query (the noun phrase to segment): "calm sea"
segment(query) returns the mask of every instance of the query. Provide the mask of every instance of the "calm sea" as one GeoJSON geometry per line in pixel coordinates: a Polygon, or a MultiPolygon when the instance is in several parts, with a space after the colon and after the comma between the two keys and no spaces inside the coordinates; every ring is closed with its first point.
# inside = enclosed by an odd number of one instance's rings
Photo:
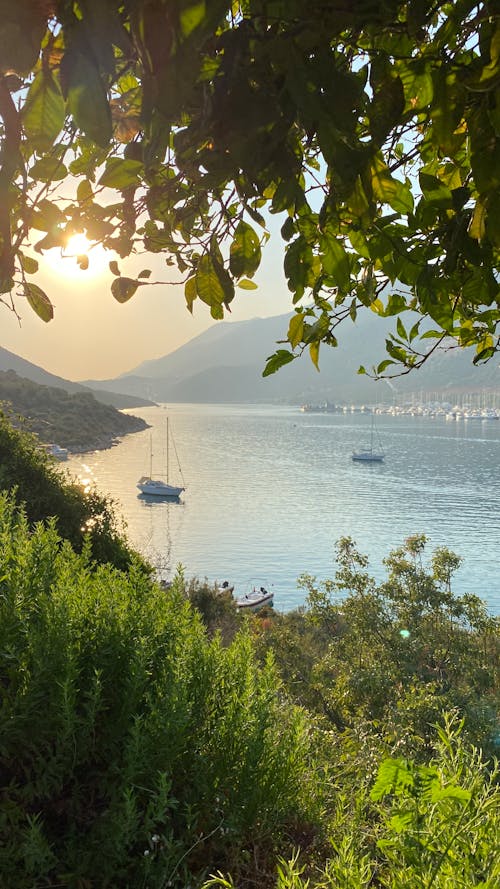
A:
{"type": "MultiPolygon", "coordinates": [[[[132,411],[149,422],[152,429],[129,436],[112,449],[72,457],[66,465],[73,476],[93,482],[100,491],[111,496],[126,524],[129,541],[156,566],[160,577],[170,579],[180,563],[188,576],[235,583],[235,594],[245,594],[254,584],[275,590],[275,608],[286,611],[302,603],[305,595],[297,586],[297,577],[306,572],[321,580],[334,576],[334,541],[347,534],[369,558],[371,574],[378,580],[385,578],[383,559],[409,535],[424,533],[428,539],[428,556],[436,546],[446,546],[464,558],[453,585],[457,593],[473,592],[484,599],[493,613],[500,613],[500,421],[448,421],[444,419],[383,415],[377,417],[377,430],[387,456],[383,464],[353,464],[350,452],[369,443],[370,416],[304,413],[295,407],[176,404],[132,411]],[[135,487],[139,476],[149,472],[150,438],[154,446],[153,474],[159,474],[166,459],[166,422],[168,416],[186,487],[180,503],[143,499],[135,487]]],[[[180,479],[174,450],[169,447],[170,481],[180,479]]]]}

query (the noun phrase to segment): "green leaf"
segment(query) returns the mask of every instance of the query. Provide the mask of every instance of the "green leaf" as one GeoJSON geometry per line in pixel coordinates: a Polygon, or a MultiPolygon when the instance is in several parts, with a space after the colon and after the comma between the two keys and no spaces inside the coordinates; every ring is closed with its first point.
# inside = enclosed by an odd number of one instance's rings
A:
{"type": "Polygon", "coordinates": [[[456,785],[452,785],[445,787],[441,787],[438,782],[432,784],[430,798],[432,803],[446,799],[456,799],[463,802],[468,802],[471,798],[471,791],[456,785]]]}
{"type": "Polygon", "coordinates": [[[87,254],[82,254],[77,256],[77,262],[81,270],[87,270],[89,265],[89,259],[87,254]]]}
{"type": "Polygon", "coordinates": [[[384,372],[387,368],[388,367],[395,364],[394,360],[390,359],[385,359],[385,360],[378,364],[375,370],[377,375],[378,375],[384,372]]]}
{"type": "Polygon", "coordinates": [[[23,271],[27,274],[35,274],[39,268],[39,264],[37,260],[29,256],[27,256],[19,251],[18,255],[23,271]]]}
{"type": "Polygon", "coordinates": [[[142,163],[138,161],[116,157],[112,157],[107,162],[104,171],[99,180],[99,185],[119,190],[123,190],[129,187],[138,185],[140,179],[140,175],[144,168],[142,163]]]}
{"type": "Polygon", "coordinates": [[[253,290],[258,289],[258,285],[254,282],[247,279],[241,279],[237,284],[238,287],[245,290],[253,290]]]}
{"type": "Polygon", "coordinates": [[[77,199],[79,203],[92,203],[93,199],[93,190],[91,184],[87,178],[78,183],[77,192],[77,199]]]}
{"type": "Polygon", "coordinates": [[[123,277],[119,277],[114,279],[111,285],[111,291],[114,298],[120,303],[125,303],[134,295],[140,285],[140,282],[134,279],[123,277]]]}
{"type": "Polygon", "coordinates": [[[186,280],[184,288],[185,297],[188,309],[192,313],[193,309],[193,305],[198,296],[196,285],[196,277],[192,276],[186,280]]]}
{"type": "Polygon", "coordinates": [[[302,340],[304,331],[304,317],[300,312],[291,317],[289,324],[287,338],[293,348],[296,348],[302,340]]]}
{"type": "Polygon", "coordinates": [[[483,241],[486,231],[486,209],[483,203],[479,199],[476,203],[470,225],[469,226],[468,233],[470,237],[479,241],[483,241]]]}
{"type": "Polygon", "coordinates": [[[152,273],[152,271],[148,269],[144,269],[139,273],[137,277],[141,279],[143,278],[148,279],[149,279],[152,273]]]}
{"type": "Polygon", "coordinates": [[[221,304],[213,303],[210,307],[210,316],[216,320],[223,320],[224,312],[221,304]]]}
{"type": "Polygon", "coordinates": [[[197,294],[201,300],[210,306],[215,304],[222,305],[226,299],[226,293],[213,262],[212,258],[208,253],[200,258],[195,277],[197,294]]]}
{"type": "Polygon", "coordinates": [[[418,59],[410,65],[402,62],[399,72],[404,90],[406,102],[406,108],[413,113],[419,112],[424,109],[432,102],[433,96],[433,85],[431,73],[427,66],[418,59]]]}
{"type": "Polygon", "coordinates": [[[120,277],[121,273],[119,269],[117,261],[113,260],[109,262],[109,268],[113,275],[120,277]]]}
{"type": "Polygon", "coordinates": [[[39,150],[46,150],[51,147],[64,125],[65,117],[65,102],[59,85],[49,68],[42,68],[33,81],[28,91],[22,111],[22,119],[25,132],[28,137],[39,150]]]}
{"type": "Polygon", "coordinates": [[[434,206],[445,208],[453,208],[453,198],[451,190],[437,177],[420,171],[419,178],[420,186],[427,202],[434,206]]]}
{"type": "Polygon", "coordinates": [[[369,112],[370,129],[377,144],[382,145],[391,129],[399,122],[405,105],[405,100],[402,80],[398,77],[384,76],[377,86],[369,112]]]}
{"type": "Polygon", "coordinates": [[[59,181],[65,179],[68,174],[68,170],[62,161],[55,157],[45,155],[36,162],[30,169],[30,176],[34,179],[44,182],[59,181]]]}
{"type": "Polygon", "coordinates": [[[397,833],[405,832],[413,822],[415,816],[413,811],[410,810],[393,815],[389,820],[390,828],[397,833]]]}
{"type": "Polygon", "coordinates": [[[287,350],[280,349],[267,359],[267,363],[262,375],[264,378],[276,372],[283,366],[294,360],[297,357],[287,350]]]}
{"type": "Polygon", "coordinates": [[[47,232],[54,228],[59,228],[65,224],[67,220],[66,217],[57,205],[46,199],[38,203],[37,209],[33,214],[31,218],[31,226],[36,229],[47,232]]]}
{"type": "Polygon", "coordinates": [[[47,295],[40,287],[35,284],[26,282],[23,286],[25,297],[32,308],[39,318],[46,323],[53,319],[54,314],[53,307],[47,295]]]}
{"type": "Polygon", "coordinates": [[[111,112],[105,87],[101,78],[97,64],[89,52],[80,51],[77,45],[70,45],[66,51],[61,62],[61,80],[67,99],[69,110],[77,127],[83,131],[93,142],[104,148],[108,147],[112,134],[111,112]]]}
{"type": "Polygon", "coordinates": [[[340,242],[334,236],[322,238],[321,243],[321,252],[320,256],[323,269],[326,275],[333,280],[336,286],[342,291],[349,291],[351,282],[350,279],[350,266],[348,254],[340,242]]]}
{"type": "Polygon", "coordinates": [[[402,339],[406,339],[407,335],[405,327],[400,317],[398,317],[397,320],[397,330],[398,334],[402,339]]]}
{"type": "Polygon", "coordinates": [[[309,347],[309,353],[312,361],[319,373],[319,358],[320,342],[316,341],[311,343],[309,347]]]}
{"type": "Polygon", "coordinates": [[[261,260],[261,250],[259,238],[253,228],[246,222],[240,221],[236,229],[235,234],[230,249],[229,267],[232,274],[237,278],[244,276],[252,277],[259,267],[261,260]]]}
{"type": "Polygon", "coordinates": [[[375,197],[382,203],[391,206],[396,212],[405,214],[413,211],[413,196],[409,186],[392,177],[382,157],[378,154],[372,161],[371,172],[372,186],[375,197]]]}
{"type": "Polygon", "coordinates": [[[370,303],[370,307],[373,312],[381,316],[385,316],[385,311],[384,306],[381,300],[377,298],[370,303]]]}
{"type": "Polygon", "coordinates": [[[458,85],[455,71],[448,75],[446,66],[440,67],[433,68],[433,100],[431,110],[433,140],[439,147],[444,154],[454,156],[456,150],[462,139],[456,136],[455,132],[462,117],[464,98],[463,89],[458,85]]]}
{"type": "Polygon", "coordinates": [[[205,0],[192,0],[181,9],[180,16],[180,25],[183,36],[185,38],[201,24],[203,23],[206,15],[206,4],[205,0]]]}
{"type": "Polygon", "coordinates": [[[393,792],[397,792],[410,787],[414,785],[414,780],[413,776],[409,770],[405,761],[401,759],[392,759],[390,758],[383,761],[379,767],[377,778],[370,794],[371,799],[376,801],[381,799],[386,795],[393,792]]]}

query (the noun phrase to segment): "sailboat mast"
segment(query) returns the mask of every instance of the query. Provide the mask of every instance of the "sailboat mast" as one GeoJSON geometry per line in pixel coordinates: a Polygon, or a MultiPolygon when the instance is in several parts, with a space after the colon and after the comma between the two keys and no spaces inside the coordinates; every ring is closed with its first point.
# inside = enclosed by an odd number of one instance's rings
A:
{"type": "Polygon", "coordinates": [[[167,416],[167,432],[166,455],[166,479],[168,485],[169,479],[169,419],[167,416]]]}

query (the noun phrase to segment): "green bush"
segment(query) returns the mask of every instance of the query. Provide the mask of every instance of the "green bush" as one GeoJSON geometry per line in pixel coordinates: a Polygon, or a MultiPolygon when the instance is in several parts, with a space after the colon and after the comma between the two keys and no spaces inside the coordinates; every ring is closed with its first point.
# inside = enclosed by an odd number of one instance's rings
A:
{"type": "MultiPolygon", "coordinates": [[[[498,765],[485,763],[479,750],[463,743],[460,725],[448,718],[445,728],[441,729],[433,758],[426,766],[399,758],[386,759],[380,764],[377,776],[369,792],[362,787],[351,794],[338,794],[332,815],[330,846],[322,864],[313,869],[301,860],[298,853],[278,863],[276,889],[433,889],[496,889],[500,884],[500,860],[498,840],[500,833],[500,798],[498,765]]],[[[239,883],[219,872],[206,882],[204,888],[235,889],[239,883]]]]}
{"type": "Polygon", "coordinates": [[[126,568],[137,555],[132,553],[123,532],[119,527],[110,501],[98,493],[95,489],[85,492],[78,484],[69,482],[60,469],[38,445],[37,438],[28,432],[13,428],[7,417],[0,412],[0,490],[12,491],[18,503],[23,504],[29,521],[33,523],[54,517],[58,531],[76,550],[81,550],[85,542],[90,548],[92,558],[101,562],[109,562],[120,568],[126,568]]]}
{"type": "Polygon", "coordinates": [[[57,886],[79,887],[148,887],[184,886],[208,866],[233,867],[252,845],[271,850],[290,821],[308,816],[309,738],[303,714],[283,701],[272,660],[258,667],[248,635],[240,635],[226,648],[217,636],[210,641],[198,615],[179,589],[165,593],[133,565],[127,574],[109,566],[89,567],[88,553],[77,554],[57,534],[54,523],[30,530],[25,516],[8,496],[0,496],[0,767],[3,787],[0,808],[0,886],[10,889],[57,886]]]}

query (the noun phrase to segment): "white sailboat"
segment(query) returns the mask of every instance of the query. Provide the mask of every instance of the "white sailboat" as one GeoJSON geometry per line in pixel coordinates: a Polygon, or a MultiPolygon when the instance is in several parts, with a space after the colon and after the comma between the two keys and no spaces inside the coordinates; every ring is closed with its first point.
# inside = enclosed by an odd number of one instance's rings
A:
{"type": "Polygon", "coordinates": [[[383,462],[385,457],[383,450],[374,450],[373,444],[374,434],[374,415],[372,411],[371,424],[370,447],[359,451],[353,451],[352,456],[352,461],[365,462],[383,462]]]}
{"type": "Polygon", "coordinates": [[[156,497],[175,499],[180,497],[181,493],[185,490],[185,486],[176,486],[169,483],[169,444],[170,440],[169,421],[167,416],[166,441],[166,478],[153,478],[153,459],[152,436],[150,439],[150,471],[148,476],[142,476],[137,483],[137,487],[143,494],[156,497]]]}

